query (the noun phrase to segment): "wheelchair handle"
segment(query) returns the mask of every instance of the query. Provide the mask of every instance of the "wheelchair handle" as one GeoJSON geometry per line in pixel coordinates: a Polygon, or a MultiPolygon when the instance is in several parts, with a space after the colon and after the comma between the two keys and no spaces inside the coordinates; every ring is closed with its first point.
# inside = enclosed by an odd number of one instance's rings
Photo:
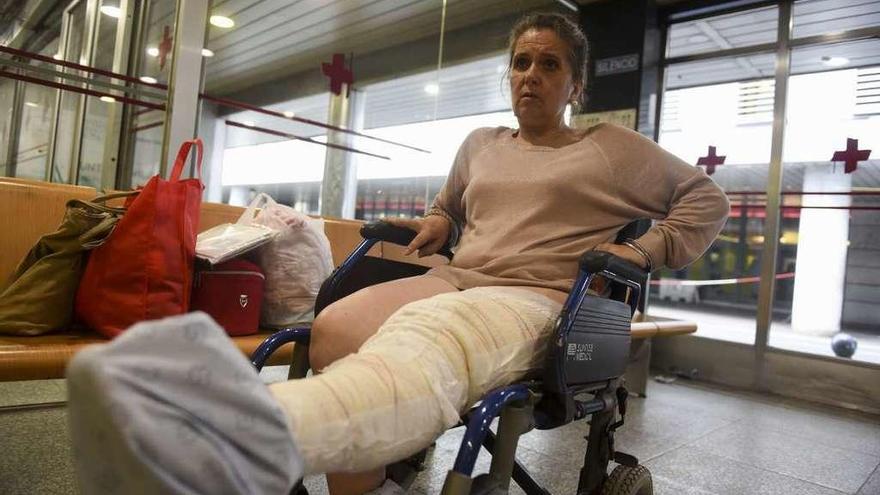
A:
{"type": "MultiPolygon", "coordinates": [[[[408,246],[418,233],[408,228],[393,225],[383,221],[376,221],[364,224],[360,229],[361,236],[365,239],[389,242],[402,246],[408,246]]],[[[436,254],[452,259],[453,255],[448,245],[444,245],[436,254]]]]}

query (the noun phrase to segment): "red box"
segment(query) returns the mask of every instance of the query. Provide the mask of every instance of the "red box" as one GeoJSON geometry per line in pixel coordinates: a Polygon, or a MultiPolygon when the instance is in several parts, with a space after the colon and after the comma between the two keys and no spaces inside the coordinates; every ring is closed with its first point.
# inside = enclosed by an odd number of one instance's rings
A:
{"type": "Polygon", "coordinates": [[[191,307],[191,311],[202,311],[208,314],[232,336],[250,335],[258,332],[265,277],[260,268],[254,263],[240,259],[233,259],[210,268],[197,271],[194,280],[191,307]]]}

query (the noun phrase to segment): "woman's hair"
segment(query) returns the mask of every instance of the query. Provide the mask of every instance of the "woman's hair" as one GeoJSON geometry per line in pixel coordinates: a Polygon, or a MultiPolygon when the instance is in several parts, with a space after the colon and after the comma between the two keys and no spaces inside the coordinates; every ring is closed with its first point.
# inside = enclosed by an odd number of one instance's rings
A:
{"type": "MultiPolygon", "coordinates": [[[[545,29],[552,30],[568,47],[568,60],[572,70],[574,81],[581,83],[583,89],[586,83],[586,72],[588,57],[588,44],[587,37],[576,23],[568,17],[557,13],[531,13],[520,18],[510,31],[509,40],[509,51],[508,72],[512,66],[513,56],[517,41],[522,34],[531,29],[545,29]]],[[[578,103],[583,98],[582,93],[578,98],[578,103]]]]}

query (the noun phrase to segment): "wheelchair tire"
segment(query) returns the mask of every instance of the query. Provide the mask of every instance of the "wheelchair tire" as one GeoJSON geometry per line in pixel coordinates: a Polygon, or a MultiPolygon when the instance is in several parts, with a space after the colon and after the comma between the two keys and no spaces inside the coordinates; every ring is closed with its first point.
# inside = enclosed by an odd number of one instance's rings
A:
{"type": "Polygon", "coordinates": [[[604,483],[602,493],[604,495],[653,495],[653,483],[650,473],[646,467],[641,465],[630,467],[622,465],[618,465],[611,473],[604,483]]]}

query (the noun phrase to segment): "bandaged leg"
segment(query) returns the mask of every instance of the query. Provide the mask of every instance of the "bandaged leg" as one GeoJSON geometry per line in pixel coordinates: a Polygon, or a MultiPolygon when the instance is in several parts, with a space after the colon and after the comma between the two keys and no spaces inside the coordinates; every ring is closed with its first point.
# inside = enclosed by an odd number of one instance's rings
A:
{"type": "Polygon", "coordinates": [[[543,364],[546,343],[561,305],[535,292],[515,288],[487,287],[440,295],[409,304],[397,311],[356,353],[334,363],[316,377],[273,384],[269,388],[290,417],[295,439],[308,473],[364,471],[391,463],[419,451],[459,420],[460,414],[489,391],[520,379],[543,364]]]}
{"type": "Polygon", "coordinates": [[[302,460],[297,452],[287,418],[253,368],[216,323],[200,312],[179,317],[136,325],[109,344],[89,348],[76,355],[67,370],[69,400],[68,405],[74,460],[81,493],[87,494],[287,494],[302,474],[302,460]]]}

